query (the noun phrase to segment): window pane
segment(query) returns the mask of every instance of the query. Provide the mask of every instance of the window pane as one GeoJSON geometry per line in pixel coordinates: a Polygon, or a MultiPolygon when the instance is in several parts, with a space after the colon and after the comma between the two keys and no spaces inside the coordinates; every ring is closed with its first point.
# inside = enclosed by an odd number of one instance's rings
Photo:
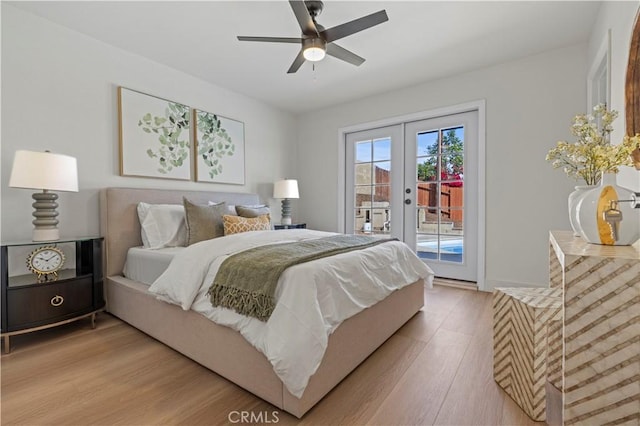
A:
{"type": "Polygon", "coordinates": [[[417,234],[417,255],[422,259],[427,259],[438,260],[438,236],[433,234],[417,234]]]}
{"type": "Polygon", "coordinates": [[[437,191],[438,183],[418,183],[416,189],[416,202],[418,206],[433,207],[437,207],[437,191]]]}
{"type": "Polygon", "coordinates": [[[391,140],[387,138],[383,139],[375,140],[373,144],[373,161],[383,161],[391,159],[391,140]]]}
{"type": "Polygon", "coordinates": [[[421,233],[436,234],[438,231],[438,217],[436,209],[429,209],[421,208],[417,210],[417,230],[419,234],[421,233]]]}
{"type": "Polygon", "coordinates": [[[373,198],[374,203],[373,207],[389,207],[390,202],[391,190],[390,185],[375,185],[373,188],[374,200],[373,198]]]}
{"type": "Polygon", "coordinates": [[[434,155],[438,153],[438,130],[433,131],[425,132],[417,134],[417,156],[434,155]]]}
{"type": "Polygon", "coordinates": [[[462,236],[442,236],[441,234],[439,244],[439,260],[444,261],[459,263],[463,262],[463,240],[462,236]]]}
{"type": "Polygon", "coordinates": [[[440,214],[440,218],[439,233],[442,234],[449,234],[454,233],[454,221],[452,215],[452,210],[444,208],[439,210],[440,214]]]}
{"type": "Polygon", "coordinates": [[[355,204],[356,208],[371,208],[372,197],[371,193],[372,187],[370,186],[355,186],[355,204]]]}
{"type": "Polygon", "coordinates": [[[449,209],[447,212],[447,220],[452,223],[451,229],[447,230],[449,234],[462,235],[464,230],[463,231],[464,221],[464,209],[449,209]]]}
{"type": "Polygon", "coordinates": [[[372,161],[372,145],[371,141],[363,141],[361,142],[356,142],[355,147],[355,154],[356,162],[368,162],[372,161]]]}
{"type": "Polygon", "coordinates": [[[448,183],[441,183],[441,192],[440,205],[443,209],[455,207],[460,208],[464,206],[464,198],[462,182],[460,181],[455,181],[448,183]]]}
{"type": "Polygon", "coordinates": [[[416,181],[432,181],[436,180],[437,174],[437,156],[428,156],[426,157],[422,157],[417,159],[417,174],[416,181]]]}
{"type": "Polygon", "coordinates": [[[370,212],[372,212],[371,221],[372,230],[378,232],[384,232],[388,231],[389,227],[390,214],[389,209],[381,209],[375,208],[370,212]]]}
{"type": "Polygon", "coordinates": [[[463,152],[458,153],[451,153],[445,154],[441,156],[441,178],[444,180],[450,180],[454,179],[459,180],[463,178],[464,170],[463,156],[463,152]]]}
{"type": "Polygon", "coordinates": [[[356,185],[369,185],[372,183],[371,170],[371,163],[362,163],[358,164],[355,164],[355,181],[356,185]]]}
{"type": "Polygon", "coordinates": [[[443,135],[441,165],[441,178],[444,180],[462,180],[464,172],[464,156],[463,127],[443,130],[443,135]]]}
{"type": "Polygon", "coordinates": [[[442,145],[441,150],[442,154],[454,151],[455,152],[463,152],[464,144],[464,127],[455,127],[453,128],[442,129],[442,145]]]}
{"type": "Polygon", "coordinates": [[[390,184],[390,177],[391,161],[381,162],[373,163],[374,171],[374,183],[379,184],[381,183],[386,184],[390,184]]]}
{"type": "Polygon", "coordinates": [[[463,234],[463,219],[464,211],[461,209],[441,209],[440,212],[440,225],[439,229],[441,235],[458,235],[458,236],[463,234]]]}
{"type": "Polygon", "coordinates": [[[371,232],[372,228],[371,223],[372,213],[371,209],[356,209],[355,212],[355,222],[354,220],[355,227],[354,229],[355,233],[360,234],[364,233],[367,234],[371,232]]]}

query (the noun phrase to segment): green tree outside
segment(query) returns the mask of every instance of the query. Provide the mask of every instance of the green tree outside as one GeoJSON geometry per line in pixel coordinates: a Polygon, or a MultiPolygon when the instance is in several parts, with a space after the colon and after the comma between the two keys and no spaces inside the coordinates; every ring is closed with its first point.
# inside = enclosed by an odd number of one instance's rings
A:
{"type": "Polygon", "coordinates": [[[422,164],[418,164],[417,178],[421,181],[435,181],[437,177],[437,162],[439,157],[441,162],[441,175],[443,179],[449,179],[456,176],[461,178],[463,174],[464,156],[464,146],[463,142],[456,134],[456,129],[448,129],[443,135],[441,146],[442,155],[438,155],[438,144],[430,146],[427,153],[430,157],[426,158],[422,164]]]}

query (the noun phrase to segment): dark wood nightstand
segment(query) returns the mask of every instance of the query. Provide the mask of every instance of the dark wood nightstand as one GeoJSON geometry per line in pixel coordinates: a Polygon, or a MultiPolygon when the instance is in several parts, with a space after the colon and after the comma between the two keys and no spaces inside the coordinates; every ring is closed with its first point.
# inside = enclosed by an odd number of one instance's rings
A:
{"type": "Polygon", "coordinates": [[[44,329],[68,323],[82,318],[91,317],[91,324],[94,329],[96,312],[104,310],[102,250],[103,237],[87,237],[66,239],[48,242],[31,242],[4,243],[0,246],[1,266],[1,335],[4,340],[5,353],[10,352],[10,336],[44,329]],[[75,259],[75,268],[59,270],[57,279],[42,281],[33,273],[11,274],[12,265],[19,265],[24,257],[24,252],[43,246],[55,246],[63,250],[67,259],[75,259]]]}
{"type": "Polygon", "coordinates": [[[296,224],[275,224],[274,227],[275,230],[292,229],[306,229],[306,223],[298,223],[296,224]]]}

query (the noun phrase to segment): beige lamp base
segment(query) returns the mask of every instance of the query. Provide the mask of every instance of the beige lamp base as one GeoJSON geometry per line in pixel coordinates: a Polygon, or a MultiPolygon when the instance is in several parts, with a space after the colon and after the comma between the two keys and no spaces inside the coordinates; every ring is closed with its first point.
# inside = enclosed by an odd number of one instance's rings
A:
{"type": "Polygon", "coordinates": [[[36,242],[45,241],[55,241],[60,239],[59,234],[59,228],[45,228],[43,229],[34,229],[32,236],[32,241],[36,242]]]}
{"type": "Polygon", "coordinates": [[[33,235],[32,237],[33,241],[54,241],[59,239],[59,229],[57,228],[58,222],[57,218],[58,214],[57,209],[58,205],[56,201],[59,198],[57,194],[44,189],[43,192],[32,194],[34,211],[32,214],[35,218],[32,222],[34,226],[33,235]]]}

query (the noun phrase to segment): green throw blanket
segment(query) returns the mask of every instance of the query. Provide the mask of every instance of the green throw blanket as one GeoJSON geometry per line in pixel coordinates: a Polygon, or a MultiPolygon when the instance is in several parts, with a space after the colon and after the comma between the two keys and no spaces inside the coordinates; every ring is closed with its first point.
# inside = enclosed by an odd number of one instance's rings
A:
{"type": "Polygon", "coordinates": [[[281,273],[287,268],[294,265],[355,250],[371,247],[392,240],[358,235],[337,235],[317,239],[263,246],[246,250],[230,256],[222,263],[208,292],[212,305],[230,308],[241,314],[254,317],[262,321],[267,321],[275,307],[275,291],[281,273]]]}

